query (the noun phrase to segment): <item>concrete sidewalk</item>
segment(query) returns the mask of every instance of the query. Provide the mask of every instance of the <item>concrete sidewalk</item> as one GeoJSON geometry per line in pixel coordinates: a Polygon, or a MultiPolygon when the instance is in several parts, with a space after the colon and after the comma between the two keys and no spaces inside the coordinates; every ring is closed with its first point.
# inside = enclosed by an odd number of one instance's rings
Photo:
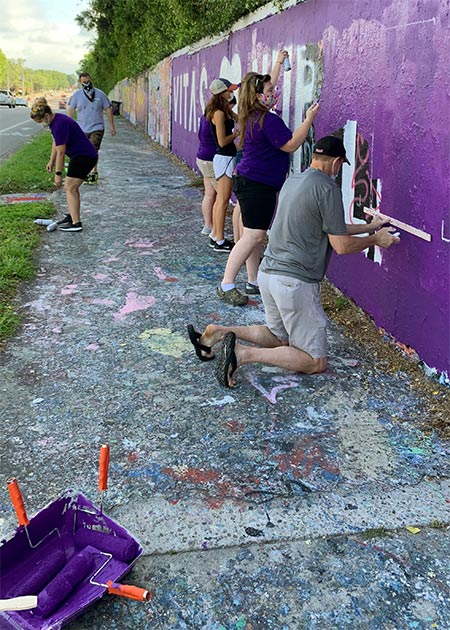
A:
{"type": "MultiPolygon", "coordinates": [[[[26,316],[23,328],[0,356],[0,408],[4,440],[1,456],[2,475],[18,477],[30,517],[66,488],[76,488],[96,502],[98,448],[105,441],[111,445],[110,487],[105,499],[105,511],[139,538],[146,551],[125,581],[148,587],[155,593],[148,606],[120,598],[106,597],[67,627],[71,630],[182,629],[228,630],[429,629],[450,629],[450,444],[423,430],[423,404],[405,374],[385,375],[364,347],[351,343],[337,324],[330,323],[330,365],[325,375],[305,376],[267,367],[247,366],[239,371],[239,387],[225,391],[214,379],[213,364],[198,362],[186,334],[187,322],[201,330],[207,322],[248,324],[263,322],[263,311],[257,298],[244,308],[233,308],[217,300],[214,292],[227,258],[211,250],[201,234],[201,189],[193,187],[188,173],[119,118],[117,138],[106,137],[101,152],[99,185],[82,188],[82,234],[45,233],[40,251],[38,279],[24,289],[20,307],[26,316]]],[[[1,489],[0,537],[8,539],[16,525],[4,483],[1,489]]],[[[64,213],[64,194],[57,192],[53,199],[64,213]]]]}

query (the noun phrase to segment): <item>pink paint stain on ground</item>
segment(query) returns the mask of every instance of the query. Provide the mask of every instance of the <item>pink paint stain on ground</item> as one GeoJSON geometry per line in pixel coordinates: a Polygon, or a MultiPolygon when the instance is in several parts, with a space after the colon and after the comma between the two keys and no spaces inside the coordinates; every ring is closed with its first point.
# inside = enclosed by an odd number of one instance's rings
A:
{"type": "Polygon", "coordinates": [[[77,284],[70,284],[68,285],[67,285],[61,289],[61,294],[64,295],[69,295],[73,294],[77,292],[76,290],[78,286],[77,284]]]}
{"type": "Polygon", "coordinates": [[[133,312],[147,309],[155,304],[156,300],[154,296],[140,296],[136,293],[132,291],[129,291],[126,296],[126,302],[124,306],[116,313],[115,312],[114,318],[119,321],[123,321],[126,315],[133,312]]]}
{"type": "Polygon", "coordinates": [[[117,257],[111,257],[107,259],[103,262],[107,263],[114,262],[118,262],[119,260],[119,258],[117,257]]]}
{"type": "Polygon", "coordinates": [[[108,277],[107,275],[102,273],[98,273],[98,274],[93,275],[93,278],[97,280],[104,280],[108,277]]]}
{"type": "Polygon", "coordinates": [[[86,350],[95,351],[99,350],[100,349],[100,345],[97,343],[91,343],[86,346],[86,350]]]}
{"type": "Polygon", "coordinates": [[[178,280],[176,278],[167,276],[163,270],[159,267],[154,267],[154,272],[157,278],[168,282],[174,282],[178,280]]]}
{"type": "Polygon", "coordinates": [[[276,404],[277,400],[276,399],[278,393],[286,389],[298,387],[299,383],[298,381],[291,379],[286,380],[284,377],[275,377],[273,380],[277,382],[281,382],[283,383],[274,387],[269,391],[265,389],[265,387],[258,383],[256,376],[253,374],[249,374],[248,379],[252,386],[263,394],[271,404],[276,404]]]}
{"type": "Polygon", "coordinates": [[[130,247],[147,249],[151,248],[154,246],[154,242],[150,241],[127,241],[124,243],[130,247]]]}

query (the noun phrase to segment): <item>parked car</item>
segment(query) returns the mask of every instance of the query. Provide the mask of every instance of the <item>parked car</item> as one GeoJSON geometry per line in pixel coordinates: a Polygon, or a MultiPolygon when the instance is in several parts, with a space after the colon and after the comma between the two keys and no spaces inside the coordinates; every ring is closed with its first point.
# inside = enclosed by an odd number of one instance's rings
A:
{"type": "Polygon", "coordinates": [[[16,104],[16,102],[15,98],[9,89],[0,89],[0,105],[4,105],[9,107],[10,108],[15,108],[16,104]]]}
{"type": "Polygon", "coordinates": [[[25,99],[21,97],[17,97],[19,98],[16,98],[16,106],[21,106],[28,107],[28,103],[27,103],[26,99],[25,99]]]}

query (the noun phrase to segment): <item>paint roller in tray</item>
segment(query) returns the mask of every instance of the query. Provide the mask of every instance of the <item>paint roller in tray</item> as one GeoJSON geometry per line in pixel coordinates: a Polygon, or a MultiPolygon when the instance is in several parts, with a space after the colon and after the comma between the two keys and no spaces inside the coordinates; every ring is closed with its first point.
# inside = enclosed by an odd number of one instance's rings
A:
{"type": "Polygon", "coordinates": [[[33,542],[30,532],[30,521],[27,515],[21,491],[16,478],[10,477],[7,481],[7,485],[11,500],[13,506],[20,526],[23,526],[29,546],[32,551],[37,550],[45,541],[51,542],[50,537],[55,535],[59,543],[57,546],[52,545],[45,555],[38,558],[26,577],[8,591],[8,596],[13,597],[24,596],[39,592],[60,570],[64,565],[66,561],[66,554],[61,541],[61,535],[59,529],[55,527],[37,542],[33,542]]]}
{"type": "MultiPolygon", "coordinates": [[[[62,613],[56,610],[70,598],[77,598],[77,590],[89,584],[109,593],[140,601],[149,601],[151,593],[146,589],[114,582],[111,578],[115,579],[126,572],[127,566],[132,564],[141,552],[138,544],[132,537],[126,538],[112,532],[108,525],[114,530],[115,523],[102,516],[103,493],[108,487],[109,445],[102,445],[100,455],[98,487],[102,497],[100,510],[87,510],[76,506],[72,534],[72,542],[64,549],[59,528],[54,528],[37,543],[33,543],[28,529],[30,524],[18,484],[15,478],[8,479],[8,486],[12,502],[20,525],[24,527],[30,549],[35,549],[56,532],[61,546],[46,545],[41,550],[37,564],[33,565],[33,569],[8,596],[38,594],[34,614],[44,619],[52,616],[61,617],[62,613]],[[90,517],[76,529],[77,523],[76,513],[86,512],[90,517]],[[98,520],[91,516],[98,517],[108,530],[97,531],[98,520]],[[102,571],[102,582],[99,575],[102,571]]],[[[9,610],[15,610],[11,602],[9,610]]]]}

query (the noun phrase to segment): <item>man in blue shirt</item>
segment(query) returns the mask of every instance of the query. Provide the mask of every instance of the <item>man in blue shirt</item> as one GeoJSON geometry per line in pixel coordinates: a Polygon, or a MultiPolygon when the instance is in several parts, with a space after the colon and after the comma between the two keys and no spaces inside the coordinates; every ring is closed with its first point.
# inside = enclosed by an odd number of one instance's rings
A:
{"type": "MultiPolygon", "coordinates": [[[[98,88],[93,88],[92,79],[88,73],[81,73],[79,77],[81,88],[72,95],[69,101],[67,113],[72,119],[76,110],[77,114],[77,122],[94,146],[99,151],[105,129],[104,118],[104,111],[108,118],[112,137],[116,135],[113,114],[110,100],[104,92],[98,88]]],[[[94,169],[88,176],[87,183],[95,183],[98,179],[97,164],[94,169]]]]}

